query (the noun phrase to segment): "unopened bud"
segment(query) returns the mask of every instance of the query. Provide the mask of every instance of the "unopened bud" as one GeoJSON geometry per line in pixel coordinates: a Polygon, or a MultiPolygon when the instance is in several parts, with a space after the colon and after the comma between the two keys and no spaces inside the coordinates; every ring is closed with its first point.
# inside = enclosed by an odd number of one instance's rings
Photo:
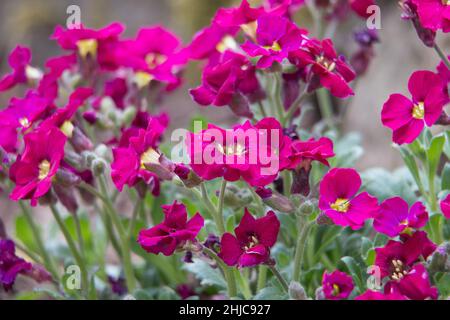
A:
{"type": "Polygon", "coordinates": [[[72,188],[71,188],[56,184],[55,185],[54,183],[53,188],[57,197],[62,205],[71,213],[76,214],[76,213],[78,209],[78,204],[75,195],[72,188]]]}
{"type": "Polygon", "coordinates": [[[276,192],[273,192],[271,196],[267,198],[263,199],[263,202],[270,207],[281,212],[286,213],[290,213],[294,211],[294,207],[291,201],[286,197],[276,192]]]}
{"type": "Polygon", "coordinates": [[[102,175],[105,171],[106,167],[106,163],[103,159],[97,158],[92,162],[92,166],[91,169],[93,173],[95,176],[99,176],[102,175]]]}
{"type": "Polygon", "coordinates": [[[81,153],[82,163],[84,168],[91,168],[92,166],[93,161],[98,158],[96,154],[94,152],[88,151],[86,151],[81,153]]]}
{"type": "Polygon", "coordinates": [[[450,270],[450,243],[448,242],[447,242],[442,244],[437,248],[433,254],[429,263],[429,271],[434,272],[449,272],[450,270]]]}
{"type": "Polygon", "coordinates": [[[108,156],[109,151],[107,146],[104,144],[100,144],[94,149],[95,154],[102,158],[106,159],[108,156]]]}
{"type": "Polygon", "coordinates": [[[97,122],[98,118],[96,112],[94,111],[87,111],[82,114],[82,115],[85,120],[90,124],[93,125],[97,122]]]}
{"type": "Polygon", "coordinates": [[[333,225],[333,222],[325,213],[321,212],[318,217],[317,216],[316,223],[319,225],[333,225]]]}
{"type": "Polygon", "coordinates": [[[291,300],[308,300],[305,290],[302,285],[299,282],[293,281],[289,284],[289,296],[291,300]]]}
{"type": "Polygon", "coordinates": [[[312,201],[310,200],[306,200],[299,208],[299,212],[302,214],[307,215],[311,214],[314,210],[314,205],[312,201]]]}
{"type": "Polygon", "coordinates": [[[177,164],[174,169],[174,173],[179,177],[187,188],[192,188],[197,186],[201,184],[202,183],[202,179],[194,172],[187,167],[181,164],[177,164]]]}
{"type": "Polygon", "coordinates": [[[158,176],[159,179],[164,180],[171,180],[174,176],[174,164],[166,157],[162,154],[159,157],[158,162],[153,162],[145,163],[144,165],[146,169],[154,173],[158,176]]]}
{"type": "Polygon", "coordinates": [[[87,167],[84,166],[85,162],[82,156],[79,154],[70,150],[66,150],[68,151],[65,151],[64,160],[72,167],[80,171],[81,171],[87,168],[87,167]]]}
{"type": "Polygon", "coordinates": [[[128,126],[132,123],[136,116],[137,111],[136,107],[132,106],[134,107],[128,107],[123,111],[122,118],[122,125],[124,126],[128,126]]]}
{"type": "Polygon", "coordinates": [[[65,187],[69,187],[77,185],[81,182],[81,180],[80,176],[76,174],[69,170],[62,168],[61,168],[57,171],[56,176],[56,180],[57,184],[59,184],[65,187]]]}
{"type": "Polygon", "coordinates": [[[72,132],[72,136],[70,139],[70,141],[72,145],[77,152],[81,152],[87,150],[91,150],[93,149],[93,145],[89,138],[82,132],[80,128],[76,127],[74,127],[72,132]]]}

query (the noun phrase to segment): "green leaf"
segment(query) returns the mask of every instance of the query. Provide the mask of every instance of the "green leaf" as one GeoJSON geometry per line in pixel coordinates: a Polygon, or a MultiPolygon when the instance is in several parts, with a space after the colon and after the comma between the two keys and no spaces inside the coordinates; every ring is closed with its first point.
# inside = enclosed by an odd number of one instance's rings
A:
{"type": "Polygon", "coordinates": [[[193,263],[185,264],[182,268],[194,274],[196,278],[200,280],[200,284],[203,286],[216,286],[220,288],[225,289],[227,285],[225,280],[221,273],[219,268],[212,268],[209,264],[204,261],[195,258],[193,263]]]}
{"type": "Polygon", "coordinates": [[[34,252],[39,252],[39,251],[35,242],[32,230],[29,226],[28,222],[24,216],[17,216],[16,220],[15,221],[15,233],[17,238],[30,250],[34,252]]]}
{"type": "Polygon", "coordinates": [[[446,163],[444,167],[442,172],[441,183],[441,189],[444,190],[450,190],[450,163],[446,163]]]}
{"type": "Polygon", "coordinates": [[[420,178],[420,172],[413,154],[405,147],[400,147],[399,150],[405,164],[409,170],[414,179],[416,183],[416,184],[420,190],[423,190],[423,185],[420,178]]]}
{"type": "Polygon", "coordinates": [[[361,292],[363,289],[362,269],[361,268],[353,257],[347,256],[341,258],[341,261],[343,261],[352,277],[356,285],[361,292]]]}
{"type": "Polygon", "coordinates": [[[275,286],[271,286],[263,289],[256,294],[253,299],[256,300],[285,300],[288,298],[287,294],[282,291],[281,290],[281,289],[275,286]]]}
{"type": "Polygon", "coordinates": [[[373,244],[371,240],[365,237],[363,237],[361,241],[361,254],[363,257],[367,257],[367,255],[369,252],[369,250],[373,248],[373,244]]]}
{"type": "Polygon", "coordinates": [[[428,166],[428,175],[434,177],[436,173],[437,167],[439,163],[442,154],[445,141],[445,136],[442,134],[436,136],[432,138],[430,145],[430,146],[427,152],[428,166]]]}

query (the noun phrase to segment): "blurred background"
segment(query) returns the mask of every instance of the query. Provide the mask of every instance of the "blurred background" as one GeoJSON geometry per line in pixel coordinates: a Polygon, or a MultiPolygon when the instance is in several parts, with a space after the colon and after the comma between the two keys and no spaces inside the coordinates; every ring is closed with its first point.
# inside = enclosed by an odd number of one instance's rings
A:
{"type": "MultiPolygon", "coordinates": [[[[60,52],[55,42],[48,40],[57,24],[65,25],[68,16],[66,10],[69,5],[75,4],[81,7],[81,22],[88,27],[99,28],[113,21],[122,21],[127,27],[125,37],[132,37],[140,27],[160,24],[171,29],[183,39],[184,43],[188,43],[196,31],[208,24],[218,7],[238,5],[241,0],[79,0],[1,0],[0,5],[0,69],[2,73],[9,69],[7,62],[7,55],[18,43],[31,47],[33,52],[33,64],[41,67],[47,58],[60,52]]],[[[367,73],[359,80],[355,89],[356,96],[341,104],[340,108],[347,108],[343,127],[345,132],[358,131],[362,137],[362,142],[365,152],[357,166],[359,170],[375,166],[393,169],[401,165],[401,160],[396,150],[392,148],[390,131],[383,127],[380,120],[380,111],[383,103],[392,92],[407,93],[407,80],[413,71],[419,69],[434,69],[440,60],[432,49],[427,48],[418,40],[415,30],[409,22],[401,19],[397,1],[379,1],[381,7],[381,30],[379,30],[380,43],[376,45],[376,55],[367,73]]],[[[184,85],[168,98],[164,103],[172,118],[172,128],[187,126],[193,114],[202,114],[213,120],[227,124],[236,120],[228,108],[203,108],[194,104],[188,93],[188,88],[196,86],[200,79],[200,64],[193,64],[188,71],[184,85]]],[[[354,19],[353,24],[345,24],[338,29],[334,39],[339,50],[343,53],[349,54],[354,43],[352,38],[355,27],[363,28],[366,21],[354,19]]],[[[303,27],[311,26],[311,21],[306,10],[300,10],[295,17],[296,22],[303,27]]],[[[437,41],[445,51],[449,52],[450,38],[440,36],[437,41]]],[[[7,93],[0,96],[0,108],[4,107],[10,97],[7,93]]],[[[255,4],[262,1],[253,0],[255,4]]]]}

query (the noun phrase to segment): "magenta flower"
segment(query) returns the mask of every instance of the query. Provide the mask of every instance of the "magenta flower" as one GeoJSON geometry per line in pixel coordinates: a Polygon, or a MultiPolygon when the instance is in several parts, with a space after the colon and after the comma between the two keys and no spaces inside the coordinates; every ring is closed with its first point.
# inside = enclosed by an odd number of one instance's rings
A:
{"type": "Polygon", "coordinates": [[[446,0],[411,0],[417,6],[417,10],[419,17],[420,23],[426,28],[430,29],[434,31],[441,30],[445,33],[450,32],[450,3],[446,0]]]}
{"type": "Polygon", "coordinates": [[[141,247],[148,252],[155,254],[161,253],[166,256],[172,255],[176,249],[182,247],[186,241],[195,241],[195,239],[204,224],[204,219],[198,212],[188,221],[188,215],[184,204],[178,204],[176,200],[172,205],[163,205],[162,207],[165,216],[163,222],[149,229],[140,231],[137,240],[141,247]]]}
{"type": "Polygon", "coordinates": [[[329,166],[327,159],[335,156],[333,149],[333,143],[331,139],[325,137],[321,137],[320,139],[316,140],[312,138],[306,141],[302,141],[298,140],[293,141],[291,145],[291,154],[288,158],[292,161],[289,166],[290,169],[294,169],[299,165],[306,168],[309,168],[312,161],[318,161],[327,166],[329,166]]]}
{"type": "Polygon", "coordinates": [[[46,119],[40,124],[40,128],[48,130],[52,127],[57,127],[69,138],[73,137],[74,126],[72,123],[72,119],[77,111],[93,93],[93,90],[90,88],[78,88],[70,95],[68,104],[63,108],[57,109],[51,116],[46,119]]]}
{"type": "Polygon", "coordinates": [[[438,296],[438,291],[436,287],[432,287],[428,274],[423,264],[417,264],[410,270],[398,281],[392,281],[388,282],[385,286],[385,292],[399,294],[403,295],[412,300],[422,300],[431,299],[435,300],[438,296]]]}
{"type": "Polygon", "coordinates": [[[274,212],[270,211],[263,217],[255,219],[245,207],[245,213],[238,227],[234,228],[235,236],[230,233],[226,233],[222,236],[221,243],[221,249],[219,256],[229,266],[237,266],[238,268],[247,267],[252,267],[266,262],[270,256],[270,249],[276,242],[280,226],[280,223],[274,212]]]}
{"type": "Polygon", "coordinates": [[[363,18],[367,18],[372,14],[367,12],[368,7],[375,4],[375,0],[349,0],[351,9],[358,15],[363,18]]]}
{"type": "Polygon", "coordinates": [[[330,273],[324,272],[322,282],[322,288],[326,299],[331,300],[340,300],[345,299],[349,297],[354,288],[354,285],[352,277],[345,273],[338,270],[333,271],[335,272],[330,273]]]}
{"type": "Polygon", "coordinates": [[[11,67],[14,70],[0,79],[0,92],[8,90],[19,84],[24,84],[29,83],[32,81],[40,80],[42,76],[41,71],[37,69],[30,66],[31,58],[31,53],[30,49],[25,47],[17,46],[10,54],[8,58],[8,62],[11,67]]]}
{"type": "Polygon", "coordinates": [[[338,168],[334,168],[327,173],[323,178],[320,184],[320,190],[319,207],[335,224],[343,226],[349,226],[354,230],[361,228],[366,220],[372,217],[378,208],[377,199],[365,192],[356,195],[361,185],[361,179],[359,175],[354,169],[338,168]]]}
{"type": "Polygon", "coordinates": [[[444,106],[448,101],[448,96],[444,90],[442,80],[440,76],[430,71],[416,71],[411,75],[408,85],[409,91],[412,96],[411,100],[400,94],[392,94],[382,107],[382,119],[383,125],[393,130],[393,141],[398,144],[410,143],[416,139],[423,129],[424,125],[431,126],[435,123],[441,114],[444,106]]]}
{"type": "Polygon", "coordinates": [[[286,18],[274,15],[264,15],[257,20],[256,43],[249,41],[245,42],[241,47],[250,57],[260,57],[256,66],[259,68],[266,68],[271,67],[274,62],[282,63],[283,60],[287,58],[289,53],[299,48],[305,39],[306,31],[300,29],[293,23],[286,18]]]}
{"type": "Polygon", "coordinates": [[[257,7],[255,8],[251,7],[247,0],[243,0],[239,7],[227,8],[220,8],[217,12],[213,19],[213,23],[225,28],[235,27],[240,28],[249,36],[254,36],[256,29],[256,20],[262,15],[266,13],[263,7],[257,7]]]}
{"type": "Polygon", "coordinates": [[[236,181],[241,178],[252,186],[264,186],[274,181],[279,171],[286,167],[288,162],[290,138],[284,135],[280,123],[274,118],[264,118],[253,126],[248,120],[244,124],[235,126],[230,130],[226,130],[211,124],[204,130],[197,134],[191,133],[187,136],[186,141],[190,158],[190,165],[194,172],[206,181],[221,177],[228,181],[236,181]]]}
{"type": "Polygon", "coordinates": [[[380,292],[371,290],[367,290],[362,294],[356,297],[355,296],[355,300],[406,300],[406,297],[401,294],[397,292],[387,293],[387,294],[380,292]]]}
{"type": "Polygon", "coordinates": [[[138,182],[142,181],[147,185],[151,185],[151,190],[154,195],[159,195],[159,180],[156,174],[150,171],[146,167],[147,164],[159,164],[161,155],[157,148],[165,128],[156,120],[151,120],[146,130],[140,128],[137,134],[129,137],[128,146],[124,147],[120,147],[113,149],[114,162],[111,165],[111,172],[112,180],[120,192],[126,184],[131,187],[135,186],[138,182]]]}
{"type": "Polygon", "coordinates": [[[235,27],[223,27],[218,24],[215,23],[201,30],[195,34],[193,39],[186,49],[186,51],[190,59],[198,60],[209,59],[212,61],[216,61],[218,57],[227,50],[238,51],[239,48],[234,37],[239,29],[235,27]]]}
{"type": "Polygon", "coordinates": [[[56,40],[62,49],[69,50],[76,52],[83,60],[88,58],[98,62],[101,67],[108,69],[114,69],[117,67],[117,63],[115,55],[115,47],[117,43],[119,35],[124,31],[124,26],[121,24],[116,22],[98,30],[90,29],[83,27],[64,30],[60,25],[55,30],[51,38],[52,39],[56,40]]]}
{"type": "Polygon", "coordinates": [[[37,130],[24,136],[25,146],[23,154],[19,155],[15,163],[11,166],[10,173],[10,178],[16,185],[10,196],[12,200],[17,201],[21,199],[31,199],[31,205],[37,205],[37,199],[43,196],[50,190],[52,183],[52,179],[56,173],[64,156],[64,148],[66,140],[66,136],[57,128],[54,127],[47,130],[37,130]]]}
{"type": "Polygon", "coordinates": [[[375,265],[381,268],[380,269],[382,278],[387,276],[391,279],[397,281],[402,279],[409,271],[414,264],[422,257],[425,259],[435,251],[436,245],[429,240],[425,232],[421,231],[416,231],[412,236],[408,236],[404,242],[390,240],[384,247],[375,249],[376,253],[375,265]]]}
{"type": "Polygon", "coordinates": [[[251,117],[252,114],[249,108],[249,101],[253,102],[258,95],[261,96],[262,89],[256,76],[255,68],[245,56],[227,50],[220,58],[220,61],[216,64],[207,66],[203,72],[202,79],[202,85],[194,89],[190,89],[190,94],[197,103],[203,106],[213,105],[216,106],[222,106],[229,105],[237,115],[251,117]],[[244,99],[244,106],[239,107],[237,102],[244,99]]]}
{"type": "Polygon", "coordinates": [[[425,226],[428,220],[428,213],[424,205],[419,201],[413,204],[408,213],[408,203],[400,197],[395,197],[383,201],[374,217],[374,221],[373,225],[375,230],[391,237],[394,237],[402,233],[411,233],[413,229],[419,229],[425,226]]]}
{"type": "Polygon", "coordinates": [[[440,202],[440,207],[443,214],[447,219],[450,219],[450,193],[445,199],[440,202]]]}
{"type": "Polygon", "coordinates": [[[312,75],[309,91],[314,90],[320,85],[330,90],[331,94],[339,98],[345,98],[354,94],[348,83],[352,81],[355,77],[355,73],[346,62],[344,56],[338,56],[335,50],[331,39],[326,39],[322,41],[314,39],[309,39],[301,48],[290,53],[289,60],[300,69],[311,65],[310,71],[312,75]]]}
{"type": "Polygon", "coordinates": [[[135,72],[135,80],[139,88],[146,86],[153,80],[157,80],[163,82],[173,84],[179,84],[181,81],[177,75],[184,64],[186,64],[188,57],[185,51],[180,51],[180,40],[172,33],[160,26],[146,28],[140,29],[135,40],[128,40],[124,41],[118,46],[117,53],[117,59],[120,60],[121,65],[132,68],[135,72]]]}
{"type": "Polygon", "coordinates": [[[16,256],[15,251],[15,245],[13,241],[6,239],[0,239],[0,282],[3,286],[5,290],[11,289],[13,285],[18,274],[23,274],[28,272],[32,270],[32,263],[27,262],[23,259],[16,256]]]}

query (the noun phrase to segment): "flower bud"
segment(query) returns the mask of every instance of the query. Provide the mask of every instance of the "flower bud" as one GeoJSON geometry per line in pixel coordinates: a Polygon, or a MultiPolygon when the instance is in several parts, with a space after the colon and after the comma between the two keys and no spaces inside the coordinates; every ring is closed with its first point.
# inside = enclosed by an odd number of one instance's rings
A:
{"type": "Polygon", "coordinates": [[[429,263],[429,271],[434,272],[449,272],[450,270],[450,242],[447,242],[442,244],[437,248],[433,254],[429,263]]]}
{"type": "Polygon", "coordinates": [[[293,281],[289,284],[289,296],[291,300],[308,300],[305,290],[302,285],[299,282],[293,281]]]}
{"type": "Polygon", "coordinates": [[[316,223],[319,225],[331,225],[335,224],[333,222],[325,213],[321,212],[318,217],[317,216],[316,223]]]}
{"type": "Polygon", "coordinates": [[[93,125],[97,122],[98,118],[97,115],[95,111],[87,111],[82,114],[82,115],[85,120],[86,121],[90,124],[93,125]]]}
{"type": "Polygon", "coordinates": [[[184,165],[182,164],[176,164],[174,169],[174,173],[181,179],[184,185],[188,188],[192,188],[199,185],[202,181],[202,179],[194,172],[184,165]]]}
{"type": "Polygon", "coordinates": [[[94,175],[97,176],[98,176],[102,175],[105,171],[106,167],[106,163],[103,159],[97,158],[93,160],[91,169],[94,175]]]}
{"type": "Polygon", "coordinates": [[[81,182],[81,180],[80,176],[74,173],[69,170],[62,168],[61,168],[57,171],[56,176],[56,183],[60,185],[65,187],[69,187],[77,185],[81,182]]]}
{"type": "Polygon", "coordinates": [[[72,145],[77,152],[81,152],[87,150],[91,150],[93,149],[93,145],[89,138],[82,132],[80,128],[76,127],[74,127],[70,141],[72,145]]]}
{"type": "Polygon", "coordinates": [[[79,154],[70,150],[66,150],[68,151],[65,151],[64,160],[72,167],[80,171],[81,171],[87,168],[83,165],[85,164],[83,157],[79,154]]]}
{"type": "Polygon", "coordinates": [[[106,159],[108,156],[109,152],[108,147],[104,144],[100,144],[94,149],[95,154],[104,159],[106,159]]]}
{"type": "Polygon", "coordinates": [[[133,106],[134,107],[128,107],[123,111],[122,118],[122,125],[125,126],[129,126],[135,118],[137,113],[137,109],[133,106]]]}
{"type": "Polygon", "coordinates": [[[159,163],[152,162],[146,163],[144,165],[146,169],[154,173],[158,176],[159,179],[164,180],[172,180],[172,179],[174,175],[174,164],[166,157],[162,154],[161,154],[158,159],[159,163]]]}
{"type": "Polygon", "coordinates": [[[299,212],[305,215],[307,215],[311,214],[314,210],[315,206],[312,200],[306,200],[299,208],[299,212]]]}
{"type": "Polygon", "coordinates": [[[96,154],[93,152],[89,151],[85,151],[81,153],[83,167],[86,168],[91,168],[92,166],[93,161],[98,158],[96,154]]]}
{"type": "Polygon", "coordinates": [[[291,201],[286,197],[276,192],[274,192],[270,197],[263,199],[263,202],[270,207],[281,212],[286,213],[290,213],[294,211],[294,207],[291,201]]]}
{"type": "Polygon", "coordinates": [[[78,209],[78,204],[74,193],[72,188],[69,188],[61,185],[55,184],[54,184],[53,188],[58,199],[61,203],[70,213],[75,214],[77,214],[76,213],[78,209]]]}
{"type": "Polygon", "coordinates": [[[323,289],[324,288],[321,287],[317,288],[315,292],[315,296],[316,300],[326,300],[325,295],[323,291],[323,289]]]}

